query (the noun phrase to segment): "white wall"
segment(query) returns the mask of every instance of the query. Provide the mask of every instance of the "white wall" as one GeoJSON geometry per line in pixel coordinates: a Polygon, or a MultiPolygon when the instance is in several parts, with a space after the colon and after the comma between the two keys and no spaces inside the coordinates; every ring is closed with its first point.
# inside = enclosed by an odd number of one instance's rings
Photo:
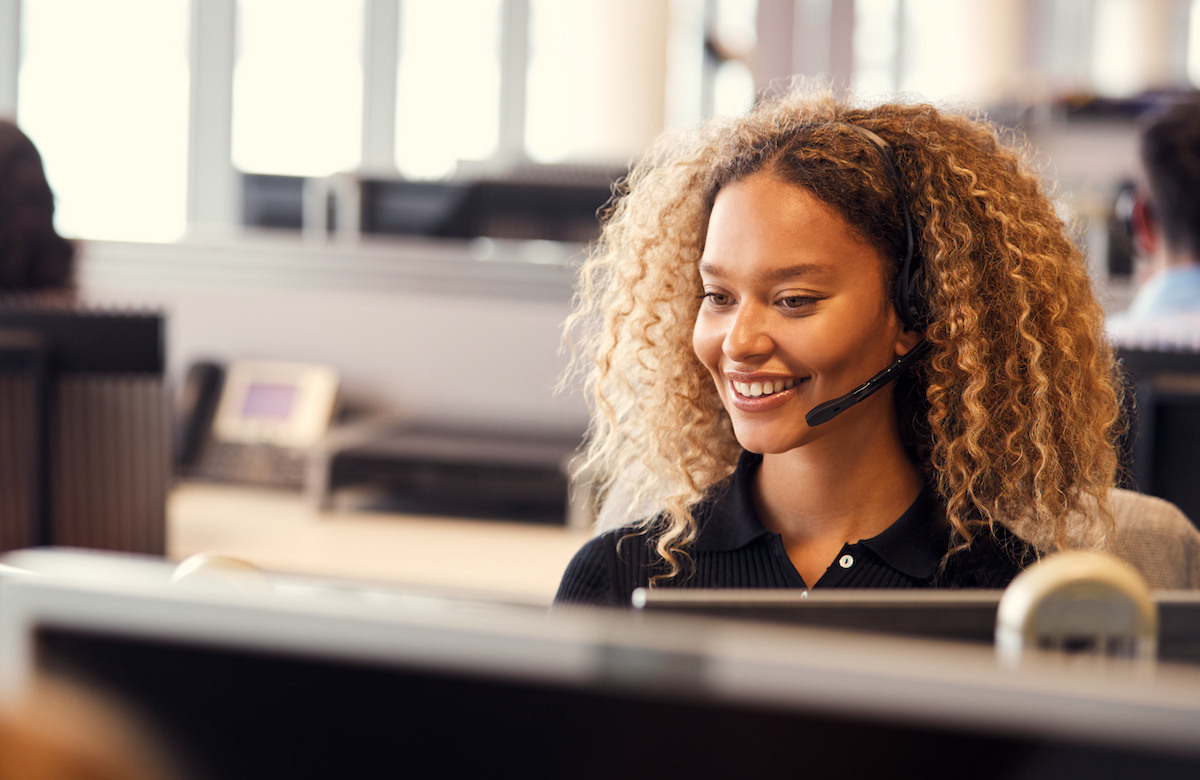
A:
{"type": "Polygon", "coordinates": [[[190,362],[199,359],[267,358],[330,363],[341,372],[346,399],[374,410],[427,420],[499,423],[573,431],[584,428],[587,413],[579,393],[555,394],[553,388],[566,362],[560,347],[560,326],[569,311],[572,273],[563,264],[522,261],[532,251],[536,259],[560,258],[568,249],[542,244],[451,244],[391,242],[354,246],[275,239],[148,244],[98,242],[86,245],[81,270],[81,290],[85,300],[101,304],[159,307],[167,314],[168,373],[177,380],[190,362]]]}

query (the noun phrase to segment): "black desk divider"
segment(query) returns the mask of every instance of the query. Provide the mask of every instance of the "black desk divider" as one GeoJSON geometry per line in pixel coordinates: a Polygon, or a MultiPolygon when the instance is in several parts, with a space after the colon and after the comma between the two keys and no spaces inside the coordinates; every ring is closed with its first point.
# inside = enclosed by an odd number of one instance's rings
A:
{"type": "Polygon", "coordinates": [[[165,502],[169,478],[168,417],[164,385],[163,315],[39,306],[19,301],[0,302],[0,480],[0,549],[55,544],[160,554],[165,551],[165,502]]]}
{"type": "Polygon", "coordinates": [[[1194,523],[1200,522],[1200,480],[1194,479],[1200,460],[1200,352],[1183,351],[1119,349],[1117,354],[1122,368],[1126,391],[1125,407],[1130,426],[1120,446],[1123,471],[1121,486],[1166,499],[1177,505],[1194,523]]]}

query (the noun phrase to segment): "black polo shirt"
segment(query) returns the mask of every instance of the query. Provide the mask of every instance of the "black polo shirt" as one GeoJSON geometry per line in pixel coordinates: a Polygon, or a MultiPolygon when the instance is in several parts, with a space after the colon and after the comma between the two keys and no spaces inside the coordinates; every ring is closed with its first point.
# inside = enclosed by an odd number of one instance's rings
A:
{"type": "MultiPolygon", "coordinates": [[[[950,543],[949,528],[933,488],[925,487],[910,507],[890,526],[875,537],[844,545],[830,566],[812,588],[1004,588],[1023,567],[1037,558],[1032,547],[998,524],[993,534],[979,533],[970,548],[946,558],[950,543]]],[[[788,557],[780,536],[762,527],[751,493],[753,476],[761,463],[761,455],[744,452],[733,475],[714,489],[695,510],[698,532],[680,575],[656,582],[655,587],[805,589],[809,588],[788,557]]],[[[571,559],[554,602],[630,606],[632,590],[648,586],[651,577],[666,570],[653,549],[653,533],[630,526],[605,533],[591,540],[571,559]]]]}

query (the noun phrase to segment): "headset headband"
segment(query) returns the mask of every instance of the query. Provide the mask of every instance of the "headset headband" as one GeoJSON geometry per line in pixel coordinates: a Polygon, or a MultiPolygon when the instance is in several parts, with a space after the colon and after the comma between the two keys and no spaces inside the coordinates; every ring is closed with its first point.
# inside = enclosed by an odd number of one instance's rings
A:
{"type": "Polygon", "coordinates": [[[926,323],[927,313],[918,284],[918,276],[921,272],[922,260],[917,246],[906,194],[894,152],[889,144],[874,132],[855,124],[844,122],[844,126],[866,139],[879,155],[893,183],[905,233],[905,253],[899,269],[893,294],[897,311],[903,322],[910,330],[922,331],[926,323]]]}

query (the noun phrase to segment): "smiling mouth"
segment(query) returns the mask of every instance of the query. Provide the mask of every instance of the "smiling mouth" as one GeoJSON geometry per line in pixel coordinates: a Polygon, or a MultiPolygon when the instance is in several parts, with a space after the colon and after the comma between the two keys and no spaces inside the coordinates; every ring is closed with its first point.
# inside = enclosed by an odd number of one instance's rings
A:
{"type": "Polygon", "coordinates": [[[790,378],[785,380],[742,382],[731,382],[733,389],[742,397],[754,398],[771,395],[791,388],[797,385],[802,380],[790,378]]]}

